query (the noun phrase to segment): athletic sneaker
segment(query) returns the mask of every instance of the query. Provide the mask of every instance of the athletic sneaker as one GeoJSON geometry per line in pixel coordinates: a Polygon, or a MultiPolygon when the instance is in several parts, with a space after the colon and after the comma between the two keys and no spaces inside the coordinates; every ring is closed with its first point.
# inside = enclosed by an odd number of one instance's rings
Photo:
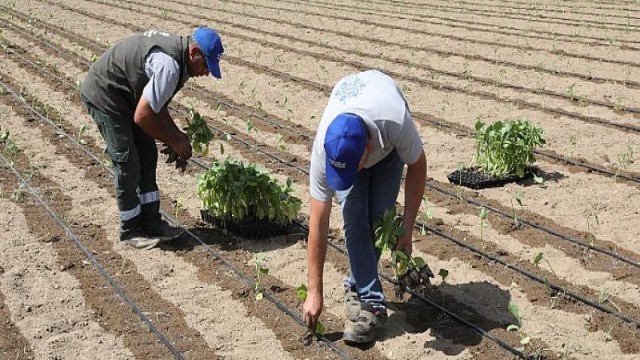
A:
{"type": "Polygon", "coordinates": [[[388,317],[386,309],[383,305],[377,307],[370,303],[361,303],[361,308],[358,317],[356,321],[347,321],[343,335],[343,339],[345,342],[358,343],[368,343],[374,340],[380,333],[388,317]]]}
{"type": "Polygon", "coordinates": [[[345,314],[347,319],[351,321],[357,321],[361,308],[361,304],[358,296],[356,291],[355,291],[354,287],[345,288],[344,298],[345,306],[345,314]]]}
{"type": "Polygon", "coordinates": [[[157,225],[151,228],[145,228],[145,233],[150,237],[157,238],[160,243],[170,241],[178,238],[184,233],[184,229],[180,227],[176,227],[169,225],[166,221],[162,220],[157,225]]]}

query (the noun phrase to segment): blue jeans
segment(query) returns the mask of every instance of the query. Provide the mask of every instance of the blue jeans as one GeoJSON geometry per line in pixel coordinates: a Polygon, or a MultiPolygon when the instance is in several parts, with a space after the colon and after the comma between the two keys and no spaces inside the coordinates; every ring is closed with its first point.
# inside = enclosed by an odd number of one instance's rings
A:
{"type": "Polygon", "coordinates": [[[359,171],[356,177],[354,184],[350,189],[336,192],[338,201],[341,206],[344,224],[344,228],[350,271],[349,277],[344,282],[345,288],[355,287],[361,302],[375,303],[379,306],[384,306],[384,297],[380,280],[378,276],[377,264],[381,254],[374,244],[374,226],[382,217],[385,211],[394,207],[399,191],[401,178],[404,165],[395,150],[381,161],[370,168],[359,171]]]}

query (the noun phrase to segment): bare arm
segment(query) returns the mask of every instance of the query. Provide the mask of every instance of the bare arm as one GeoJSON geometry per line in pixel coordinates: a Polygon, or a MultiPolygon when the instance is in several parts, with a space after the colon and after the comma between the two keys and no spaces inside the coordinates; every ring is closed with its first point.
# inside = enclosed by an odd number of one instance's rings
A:
{"type": "Polygon", "coordinates": [[[169,145],[175,151],[177,155],[181,156],[187,160],[191,156],[191,146],[185,134],[179,130],[168,111],[166,106],[161,109],[157,114],[153,112],[152,108],[143,95],[138,103],[134,115],[134,121],[145,133],[153,138],[169,145]]]}
{"type": "Polygon", "coordinates": [[[309,234],[307,247],[308,257],[308,296],[303,307],[303,317],[310,329],[314,330],[318,319],[322,311],[323,301],[323,269],[326,255],[329,221],[332,201],[323,202],[312,198],[309,225],[309,234]]]}
{"type": "Polygon", "coordinates": [[[417,161],[412,164],[408,165],[405,181],[405,201],[403,226],[405,230],[405,235],[399,240],[397,248],[407,250],[410,255],[412,248],[412,232],[418,210],[420,206],[425,187],[427,166],[425,154],[423,150],[417,161]]]}

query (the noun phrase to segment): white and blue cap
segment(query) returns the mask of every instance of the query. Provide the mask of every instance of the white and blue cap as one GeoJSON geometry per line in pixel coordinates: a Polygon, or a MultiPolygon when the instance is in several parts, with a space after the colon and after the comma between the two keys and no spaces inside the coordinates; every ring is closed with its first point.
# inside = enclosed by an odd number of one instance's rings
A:
{"type": "Polygon", "coordinates": [[[360,161],[364,153],[368,139],[363,120],[359,116],[352,114],[342,113],[333,120],[327,129],[325,137],[324,146],[326,157],[326,176],[328,184],[331,189],[340,191],[348,189],[353,185],[359,166],[360,161]]]}
{"type": "Polygon", "coordinates": [[[200,50],[204,55],[206,59],[209,72],[215,77],[219,79],[221,78],[221,72],[219,64],[220,57],[224,51],[223,45],[220,37],[216,31],[207,27],[198,27],[193,33],[193,38],[200,50]]]}

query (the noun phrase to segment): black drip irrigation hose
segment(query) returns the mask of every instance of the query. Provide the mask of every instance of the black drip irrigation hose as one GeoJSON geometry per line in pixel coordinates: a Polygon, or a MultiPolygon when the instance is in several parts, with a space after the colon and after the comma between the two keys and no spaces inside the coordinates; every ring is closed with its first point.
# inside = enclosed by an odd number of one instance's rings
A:
{"type": "Polygon", "coordinates": [[[618,317],[626,322],[634,325],[640,329],[640,322],[627,316],[619,311],[615,311],[591,300],[553,284],[527,271],[508,263],[497,257],[482,251],[451,236],[437,229],[431,227],[419,221],[416,221],[415,226],[418,228],[426,229],[441,237],[449,240],[460,246],[480,255],[507,268],[511,269],[541,284],[548,284],[549,287],[557,292],[575,299],[585,304],[595,308],[605,313],[618,317]]]}
{"type": "MultiPolygon", "coordinates": [[[[0,86],[17,99],[35,115],[56,129],[58,133],[62,134],[79,148],[93,159],[105,169],[112,176],[116,175],[112,169],[104,165],[96,155],[86,146],[79,143],[62,128],[58,126],[41,114],[0,80],[0,86]]],[[[187,229],[183,227],[172,217],[163,211],[159,212],[172,223],[181,227],[195,240],[205,247],[210,254],[227,266],[239,276],[246,283],[250,285],[254,285],[254,280],[239,269],[234,266],[227,260],[205,243],[197,236],[187,229]]],[[[262,289],[263,296],[293,319],[300,324],[306,326],[306,323],[297,315],[267,291],[262,289]]],[[[345,359],[353,359],[338,347],[330,340],[323,336],[315,335],[333,351],[345,359]]],[[[81,249],[86,253],[88,250],[82,245],[81,249]]],[[[181,354],[177,359],[184,359],[181,354]]],[[[171,345],[166,339],[168,346],[171,345]]]]}
{"type": "MultiPolygon", "coordinates": [[[[564,161],[572,165],[612,177],[619,177],[623,179],[637,183],[640,183],[640,177],[627,175],[623,173],[616,173],[602,168],[568,159],[562,157],[548,152],[534,150],[535,154],[548,157],[557,161],[564,161]]],[[[474,133],[469,130],[462,130],[457,126],[422,117],[415,117],[416,120],[442,127],[453,129],[456,133],[467,136],[474,133]]],[[[274,124],[278,124],[280,128],[290,128],[278,123],[274,120],[269,120],[250,111],[239,109],[250,116],[253,116],[268,123],[274,124]]],[[[306,80],[287,76],[294,81],[302,82],[307,85],[315,87],[322,91],[327,91],[323,86],[306,80]]],[[[66,31],[47,23],[39,22],[44,26],[55,30],[62,33],[69,33],[66,31]]],[[[18,12],[6,8],[0,5],[1,8],[14,14],[24,19],[24,15],[18,12]]],[[[208,97],[208,91],[199,86],[197,88],[201,96],[208,97]]],[[[307,134],[300,134],[306,138],[308,138],[307,134]]],[[[214,101],[218,101],[215,97],[211,97],[214,101]]],[[[66,37],[72,37],[70,34],[66,37]]],[[[68,10],[74,10],[69,8],[68,10]]]]}
{"type": "MultiPolygon", "coordinates": [[[[565,240],[603,254],[607,255],[634,266],[640,268],[640,260],[634,260],[606,249],[594,246],[567,235],[562,234],[545,226],[537,224],[519,216],[519,222],[539,230],[550,234],[563,240],[565,240]]],[[[464,198],[464,200],[472,204],[483,207],[506,218],[512,218],[512,215],[504,211],[473,199],[464,198]]],[[[451,192],[438,186],[431,184],[427,184],[428,187],[449,196],[453,197],[456,195],[451,192]]]]}
{"type": "MultiPolygon", "coordinates": [[[[66,235],[73,240],[75,244],[85,255],[89,260],[93,266],[114,290],[120,299],[130,307],[135,313],[149,328],[160,341],[166,346],[176,359],[184,360],[185,359],[181,352],[159,331],[153,323],[142,311],[131,298],[127,295],[122,287],[112,278],[79,238],[68,226],[66,226],[56,213],[42,197],[31,186],[27,181],[11,164],[5,156],[0,153],[0,158],[13,173],[20,182],[27,188],[29,192],[47,212],[50,218],[65,231],[66,235]]],[[[0,85],[7,91],[7,88],[0,81],[0,85]]],[[[14,96],[13,92],[9,89],[14,96]]]]}

